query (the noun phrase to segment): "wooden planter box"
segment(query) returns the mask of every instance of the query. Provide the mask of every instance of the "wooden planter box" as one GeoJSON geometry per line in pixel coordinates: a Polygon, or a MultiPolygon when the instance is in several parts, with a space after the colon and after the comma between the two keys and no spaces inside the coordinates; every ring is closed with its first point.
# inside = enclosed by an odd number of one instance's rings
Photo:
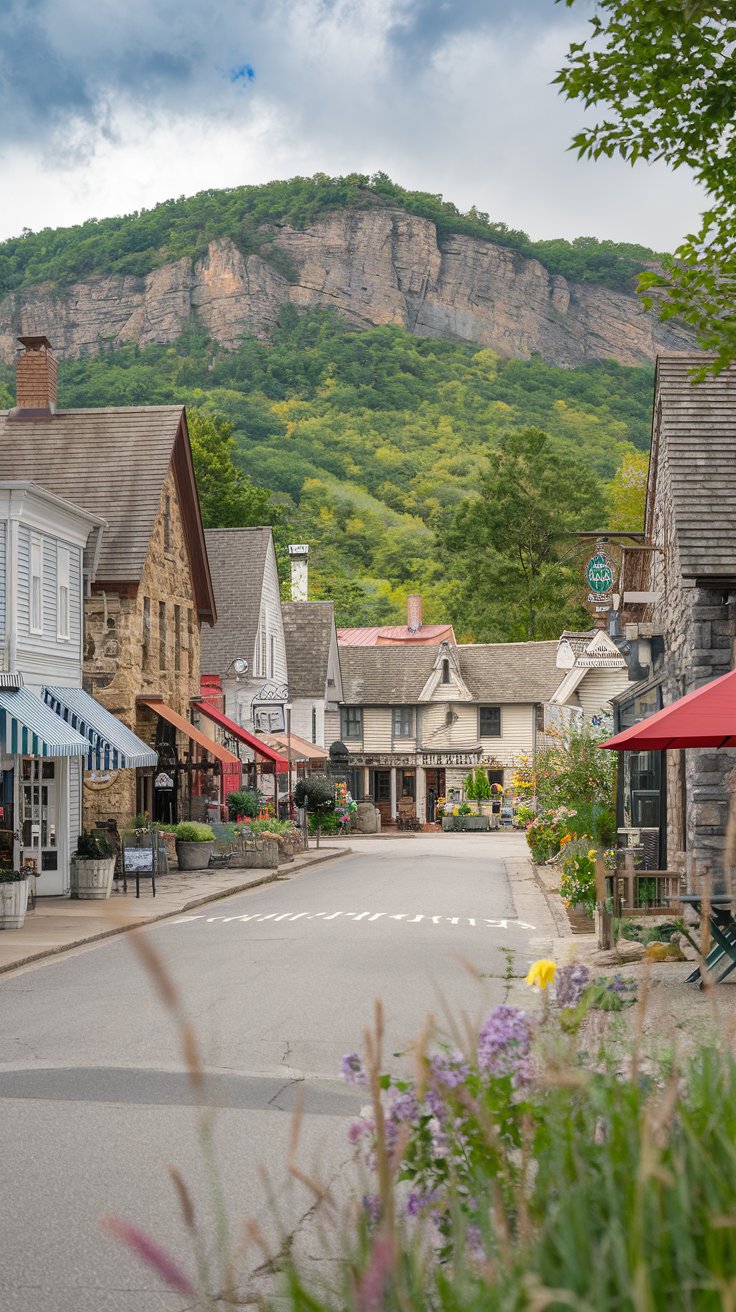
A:
{"type": "Polygon", "coordinates": [[[442,830],[449,832],[488,832],[490,824],[489,817],[485,815],[477,815],[454,816],[442,816],[442,830]]]}
{"type": "Polygon", "coordinates": [[[83,900],[104,900],[110,897],[115,865],[115,856],[97,859],[73,856],[71,860],[71,898],[83,900]]]}

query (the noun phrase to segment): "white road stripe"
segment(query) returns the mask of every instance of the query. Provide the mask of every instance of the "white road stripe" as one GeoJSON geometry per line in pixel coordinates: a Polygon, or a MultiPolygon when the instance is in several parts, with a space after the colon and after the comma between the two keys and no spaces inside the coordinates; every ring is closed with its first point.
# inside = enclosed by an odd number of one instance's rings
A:
{"type": "Polygon", "coordinates": [[[235,916],[219,916],[187,915],[168,922],[174,925],[203,921],[207,924],[218,922],[229,924],[233,922],[247,923],[253,921],[257,924],[271,921],[275,924],[284,921],[292,923],[301,919],[322,919],[324,923],[331,922],[341,917],[355,924],[363,920],[370,924],[387,917],[392,920],[409,924],[431,923],[436,926],[442,924],[507,930],[511,928],[533,931],[536,927],[528,922],[505,918],[499,919],[435,915],[429,916],[424,913],[417,913],[410,918],[409,913],[363,912],[359,913],[337,911],[329,914],[323,911],[312,913],[304,911],[299,913],[254,913],[235,916]]]}

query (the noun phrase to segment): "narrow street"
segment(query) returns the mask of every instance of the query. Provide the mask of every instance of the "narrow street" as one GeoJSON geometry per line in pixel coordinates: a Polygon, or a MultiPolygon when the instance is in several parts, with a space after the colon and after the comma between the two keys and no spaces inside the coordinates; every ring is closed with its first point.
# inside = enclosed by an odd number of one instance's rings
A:
{"type": "MultiPolygon", "coordinates": [[[[285,1175],[294,1109],[303,1094],[305,1112],[298,1157],[301,1168],[323,1181],[334,1179],[352,1153],[345,1139],[345,1121],[364,1100],[364,1093],[340,1082],[341,1055],[358,1047],[379,994],[386,1009],[386,1065],[412,1042],[429,1011],[477,1020],[508,994],[518,999],[529,960],[548,952],[555,932],[545,900],[532,881],[520,835],[469,835],[365,840],[355,854],[142,931],[176,983],[202,1048],[209,1101],[217,1107],[216,1142],[235,1243],[242,1239],[242,1218],[256,1215],[275,1252],[310,1210],[312,1196],[285,1175]],[[278,1204],[278,1216],[269,1207],[259,1165],[266,1166],[278,1204]]],[[[5,1217],[0,1302],[4,1312],[139,1312],[187,1305],[98,1228],[101,1216],[112,1212],[145,1229],[193,1271],[189,1239],[178,1211],[166,1164],[176,1163],[192,1189],[199,1219],[211,1217],[196,1130],[196,1111],[173,1023],[127,934],[0,979],[0,1100],[4,1127],[0,1195],[18,1202],[5,1217]]],[[[260,1265],[264,1257],[253,1249],[243,1261],[244,1274],[260,1265]]]]}

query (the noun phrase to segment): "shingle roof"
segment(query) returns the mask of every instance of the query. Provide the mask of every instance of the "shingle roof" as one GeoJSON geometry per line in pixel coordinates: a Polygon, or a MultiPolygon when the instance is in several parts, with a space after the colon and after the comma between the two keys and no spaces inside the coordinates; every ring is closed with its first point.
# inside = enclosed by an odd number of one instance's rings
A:
{"type": "Polygon", "coordinates": [[[305,697],[321,698],[325,697],[331,637],[334,625],[334,609],[332,601],[316,601],[312,602],[283,602],[282,607],[290,697],[294,698],[305,697]]]}
{"type": "Polygon", "coordinates": [[[0,412],[0,464],[4,478],[23,478],[32,480],[107,520],[98,572],[104,580],[128,581],[140,577],[148,548],[184,407],[180,406],[76,410],[58,412],[51,421],[8,420],[8,412],[0,412]]]}
{"type": "MultiPolygon", "coordinates": [[[[556,666],[557,641],[506,644],[462,645],[456,648],[462,676],[474,700],[501,703],[536,703],[548,700],[560,683],[560,673],[556,666]]],[[[349,705],[383,705],[416,704],[441,649],[437,646],[419,646],[415,648],[393,647],[343,647],[340,654],[344,702],[349,705]]]]}
{"type": "Polygon", "coordinates": [[[676,536],[683,578],[736,578],[736,367],[731,367],[715,377],[708,377],[701,383],[692,383],[692,372],[712,358],[702,354],[660,355],[656,368],[654,422],[647,503],[647,530],[651,532],[655,488],[666,468],[667,485],[660,490],[669,503],[671,517],[670,534],[676,536]]]}
{"type": "Polygon", "coordinates": [[[596,630],[592,628],[584,632],[573,631],[563,630],[557,646],[566,641],[574,653],[576,657],[586,651],[595,635],[596,630]]]}
{"type": "Polygon", "coordinates": [[[219,620],[213,629],[201,633],[201,668],[203,673],[223,674],[237,656],[244,656],[252,663],[260,614],[265,564],[272,535],[269,527],[209,529],[204,532],[219,620]]]}

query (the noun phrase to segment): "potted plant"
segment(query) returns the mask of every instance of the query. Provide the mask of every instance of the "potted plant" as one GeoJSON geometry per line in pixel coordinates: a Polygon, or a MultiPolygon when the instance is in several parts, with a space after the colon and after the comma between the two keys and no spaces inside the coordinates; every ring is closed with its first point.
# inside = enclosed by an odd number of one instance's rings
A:
{"type": "Polygon", "coordinates": [[[76,850],[71,861],[71,897],[79,899],[106,899],[110,896],[115,866],[115,851],[111,843],[103,836],[83,831],[79,836],[76,850]]]}
{"type": "Polygon", "coordinates": [[[17,929],[22,927],[25,918],[28,894],[28,879],[27,872],[5,868],[0,868],[0,929],[17,929]]]}
{"type": "Polygon", "coordinates": [[[229,819],[234,822],[242,818],[254,819],[258,816],[260,808],[260,801],[258,793],[254,791],[241,790],[228,794],[226,801],[229,819]]]}
{"type": "Polygon", "coordinates": [[[335,787],[333,781],[323,774],[314,774],[298,781],[294,791],[294,801],[296,806],[305,808],[309,817],[315,817],[317,846],[319,848],[321,831],[324,818],[335,810],[335,787]]]}
{"type": "Polygon", "coordinates": [[[469,800],[476,801],[478,816],[485,813],[482,804],[490,799],[492,795],[492,788],[486,772],[482,767],[478,766],[468,774],[464,781],[464,788],[466,796],[469,800]]]}
{"type": "Polygon", "coordinates": [[[211,827],[207,824],[195,822],[182,822],[176,826],[176,850],[179,869],[189,871],[207,869],[214,849],[215,835],[211,827]]]}

